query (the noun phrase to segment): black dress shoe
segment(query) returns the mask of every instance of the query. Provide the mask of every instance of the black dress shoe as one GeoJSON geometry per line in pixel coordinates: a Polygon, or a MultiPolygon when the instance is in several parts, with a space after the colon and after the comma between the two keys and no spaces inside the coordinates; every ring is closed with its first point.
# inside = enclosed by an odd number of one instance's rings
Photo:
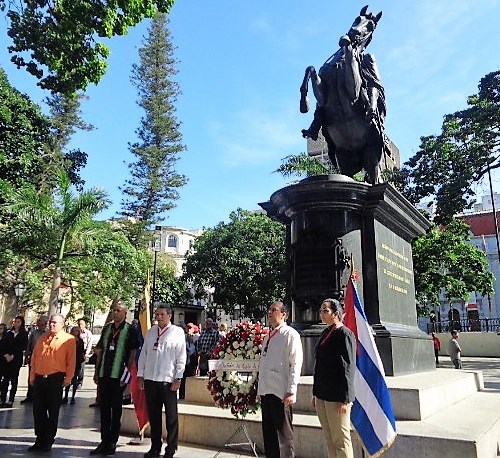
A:
{"type": "Polygon", "coordinates": [[[152,449],[149,450],[149,451],[144,454],[144,458],[150,458],[159,457],[160,455],[160,450],[152,449]]]}
{"type": "Polygon", "coordinates": [[[107,444],[106,447],[104,447],[100,455],[109,456],[115,455],[116,445],[114,444],[107,444]]]}
{"type": "Polygon", "coordinates": [[[31,403],[33,402],[31,398],[26,398],[22,400],[21,399],[20,404],[31,403]]]}
{"type": "Polygon", "coordinates": [[[106,448],[106,444],[102,442],[95,448],[95,449],[90,452],[90,455],[102,455],[103,450],[106,448]]]}
{"type": "Polygon", "coordinates": [[[47,444],[43,444],[35,442],[32,446],[28,447],[27,451],[30,452],[48,452],[51,450],[52,446],[52,445],[47,444]]]}

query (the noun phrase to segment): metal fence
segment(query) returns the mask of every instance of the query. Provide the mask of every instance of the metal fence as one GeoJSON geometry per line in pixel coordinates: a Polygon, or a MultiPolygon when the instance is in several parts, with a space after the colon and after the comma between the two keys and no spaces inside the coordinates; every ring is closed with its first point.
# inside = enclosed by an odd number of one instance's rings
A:
{"type": "Polygon", "coordinates": [[[436,322],[431,322],[427,324],[427,333],[436,332],[448,332],[455,330],[465,332],[500,332],[500,318],[482,318],[478,319],[471,319],[451,320],[436,322]]]}

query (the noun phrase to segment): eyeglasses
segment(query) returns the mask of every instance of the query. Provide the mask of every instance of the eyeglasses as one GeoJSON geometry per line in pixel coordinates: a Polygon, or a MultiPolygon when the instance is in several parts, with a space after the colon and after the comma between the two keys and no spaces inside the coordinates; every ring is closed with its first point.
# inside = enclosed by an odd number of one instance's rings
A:
{"type": "Polygon", "coordinates": [[[55,324],[64,323],[61,321],[56,321],[52,320],[48,322],[51,324],[55,324]]]}
{"type": "Polygon", "coordinates": [[[268,312],[270,313],[281,312],[281,309],[275,308],[270,308],[268,312]]]}

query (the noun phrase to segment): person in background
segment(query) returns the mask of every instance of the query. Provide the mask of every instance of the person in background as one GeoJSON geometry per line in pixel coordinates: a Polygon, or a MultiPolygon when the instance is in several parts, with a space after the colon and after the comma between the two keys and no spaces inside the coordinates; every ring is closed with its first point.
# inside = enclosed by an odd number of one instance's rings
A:
{"type": "Polygon", "coordinates": [[[225,324],[224,322],[220,324],[219,329],[219,334],[220,338],[222,338],[226,336],[228,330],[228,326],[226,322],[225,324]]]}
{"type": "Polygon", "coordinates": [[[94,381],[98,386],[100,401],[101,441],[95,449],[90,452],[91,455],[114,455],[121,427],[123,393],[125,386],[121,380],[126,369],[130,370],[135,360],[135,354],[138,346],[136,334],[131,324],[126,322],[127,308],[123,302],[117,301],[112,310],[113,321],[104,326],[100,339],[95,349],[97,358],[95,368],[94,381]]]}
{"type": "Polygon", "coordinates": [[[448,346],[448,351],[450,358],[454,365],[455,369],[462,369],[461,352],[461,348],[458,342],[459,337],[459,332],[456,330],[452,330],[451,333],[452,338],[450,340],[448,346]]]}
{"type": "Polygon", "coordinates": [[[5,374],[1,390],[1,407],[12,407],[17,390],[18,385],[19,371],[23,364],[24,352],[26,350],[28,341],[28,334],[25,328],[24,316],[18,316],[14,319],[13,328],[7,334],[7,352],[2,356],[6,362],[5,374]],[[10,384],[9,400],[6,402],[9,385],[10,384]]]}
{"type": "Polygon", "coordinates": [[[75,339],[76,352],[75,365],[75,370],[74,375],[71,381],[71,385],[67,385],[64,390],[64,396],[62,400],[62,404],[67,404],[70,387],[72,387],[72,396],[69,404],[75,404],[75,397],[77,389],[79,385],[79,376],[81,372],[81,366],[85,360],[85,351],[84,342],[81,338],[81,328],[78,326],[72,326],[70,333],[75,339]]]}
{"type": "MultiPolygon", "coordinates": [[[[47,331],[48,317],[46,316],[40,316],[37,320],[36,324],[36,328],[31,331],[29,335],[28,340],[27,347],[25,353],[25,362],[28,366],[28,382],[31,369],[31,356],[35,345],[38,338],[42,336],[47,331]]],[[[28,403],[32,402],[32,397],[33,387],[28,383],[28,388],[27,393],[25,399],[21,400],[21,404],[28,403]]]]}
{"type": "Polygon", "coordinates": [[[269,309],[268,316],[271,329],[264,339],[259,368],[258,395],[261,401],[262,417],[262,426],[265,454],[267,458],[294,458],[293,429],[292,421],[293,417],[292,405],[296,402],[297,390],[302,366],[303,354],[300,336],[296,330],[287,325],[288,308],[282,301],[274,301],[269,309]]]}
{"type": "Polygon", "coordinates": [[[63,330],[65,317],[59,314],[53,314],[49,320],[49,331],[38,339],[33,350],[31,362],[30,384],[33,385],[33,414],[36,439],[34,444],[28,448],[28,452],[47,452],[51,450],[57,431],[63,388],[69,385],[75,372],[76,358],[76,346],[74,337],[63,330]]]}
{"type": "Polygon", "coordinates": [[[7,351],[7,325],[4,323],[0,323],[0,399],[2,396],[2,391],[3,381],[5,374],[6,366],[7,362],[3,356],[7,351]]]}
{"type": "Polygon", "coordinates": [[[435,332],[432,332],[431,334],[433,341],[433,343],[435,358],[436,365],[439,365],[439,353],[441,346],[440,341],[435,332]]]}
{"type": "Polygon", "coordinates": [[[188,323],[185,330],[186,350],[186,354],[187,360],[181,384],[179,391],[179,399],[185,399],[185,392],[186,378],[191,377],[196,375],[196,372],[198,357],[196,349],[196,342],[200,336],[197,335],[198,327],[192,323],[188,323]]]}
{"type": "Polygon", "coordinates": [[[219,339],[219,333],[217,327],[211,318],[207,318],[205,321],[205,327],[202,331],[199,338],[196,343],[197,352],[199,357],[199,376],[206,376],[208,372],[208,361],[219,339]]]}
{"type": "Polygon", "coordinates": [[[150,450],[144,454],[144,458],[160,457],[162,445],[162,409],[165,408],[165,416],[167,436],[167,444],[163,458],[173,458],[178,446],[178,416],[177,393],[180,387],[186,362],[185,334],[181,328],[171,323],[172,312],[170,306],[162,303],[156,310],[156,324],[151,327],[146,335],[138,366],[138,382],[139,388],[144,390],[146,399],[150,424],[151,446],[150,450]]]}
{"type": "Polygon", "coordinates": [[[328,458],[354,458],[351,436],[351,426],[350,415],[352,404],[355,400],[354,381],[356,366],[356,340],[353,332],[342,324],[343,314],[343,309],[339,301],[335,299],[325,299],[320,307],[320,317],[327,327],[321,335],[315,349],[315,365],[313,381],[313,401],[326,441],[327,446],[328,458]]]}
{"type": "Polygon", "coordinates": [[[78,375],[78,382],[81,386],[83,384],[85,368],[85,364],[89,359],[92,353],[92,346],[93,336],[91,331],[86,327],[86,323],[84,318],[77,319],[77,325],[80,330],[80,337],[83,343],[84,347],[84,359],[80,367],[80,372],[78,375]]]}

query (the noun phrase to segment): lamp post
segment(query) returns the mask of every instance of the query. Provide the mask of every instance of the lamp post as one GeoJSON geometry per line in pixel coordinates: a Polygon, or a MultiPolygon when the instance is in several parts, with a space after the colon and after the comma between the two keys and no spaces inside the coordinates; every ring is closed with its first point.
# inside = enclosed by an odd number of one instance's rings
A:
{"type": "Polygon", "coordinates": [[[16,305],[18,315],[20,313],[19,306],[21,300],[25,293],[26,289],[25,285],[21,282],[17,284],[16,284],[14,288],[15,293],[16,297],[16,305]]]}
{"type": "Polygon", "coordinates": [[[153,277],[153,281],[151,298],[150,311],[150,316],[152,320],[154,310],[155,297],[156,283],[156,279],[157,257],[157,253],[161,250],[161,226],[156,226],[154,231],[160,231],[155,233],[155,238],[153,246],[154,256],[153,277]]]}

